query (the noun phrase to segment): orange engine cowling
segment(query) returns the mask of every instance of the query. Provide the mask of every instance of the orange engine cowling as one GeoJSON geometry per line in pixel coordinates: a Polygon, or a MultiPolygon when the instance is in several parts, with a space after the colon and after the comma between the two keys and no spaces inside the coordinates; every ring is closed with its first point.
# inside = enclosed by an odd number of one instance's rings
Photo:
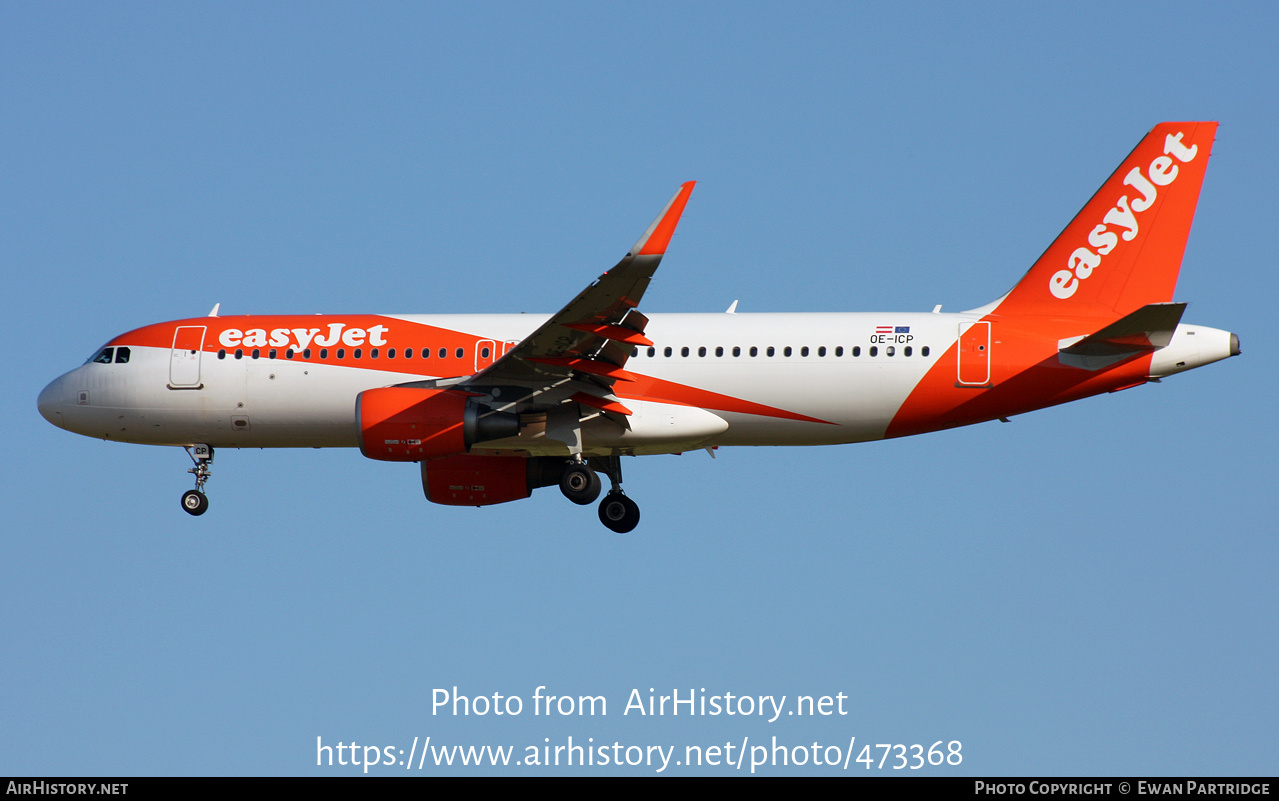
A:
{"type": "Polygon", "coordinates": [[[558,484],[566,463],[562,458],[542,457],[456,455],[422,462],[422,483],[427,500],[444,505],[484,506],[528,498],[534,488],[558,484]]]}
{"type": "Polygon", "coordinates": [[[481,410],[472,400],[472,394],[456,390],[403,387],[387,387],[364,391],[357,396],[356,409],[360,450],[368,458],[390,461],[420,461],[465,453],[473,443],[516,436],[519,432],[519,417],[513,414],[481,410]]]}
{"type": "Polygon", "coordinates": [[[422,462],[422,483],[427,499],[435,503],[446,505],[480,506],[508,502],[529,497],[533,488],[529,479],[529,459],[519,457],[457,455],[422,462]]]}

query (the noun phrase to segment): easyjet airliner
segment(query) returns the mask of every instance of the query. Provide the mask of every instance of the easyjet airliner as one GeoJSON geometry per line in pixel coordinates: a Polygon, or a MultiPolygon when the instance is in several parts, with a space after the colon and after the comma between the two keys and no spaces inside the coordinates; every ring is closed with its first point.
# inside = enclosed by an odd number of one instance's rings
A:
{"type": "Polygon", "coordinates": [[[250,447],[357,447],[371,459],[419,463],[425,495],[436,504],[484,506],[527,498],[535,488],[556,485],[573,503],[591,504],[602,494],[601,472],[612,486],[598,506],[599,519],[614,532],[630,532],[639,521],[639,508],[622,490],[621,457],[737,446],[838,444],[905,436],[991,420],[1150,382],[1240,353],[1238,338],[1229,332],[1180,322],[1185,306],[1172,298],[1217,124],[1187,122],[1156,125],[1009,293],[983,307],[956,313],[734,314],[644,314],[640,303],[689,199],[694,183],[684,184],[626,256],[554,315],[342,315],[210,316],[149,325],[113,338],[82,365],[51,382],[38,397],[40,414],[62,429],[101,439],[184,447],[194,462],[195,488],[182,495],[181,506],[193,516],[207,511],[206,486],[215,449],[250,447]]]}

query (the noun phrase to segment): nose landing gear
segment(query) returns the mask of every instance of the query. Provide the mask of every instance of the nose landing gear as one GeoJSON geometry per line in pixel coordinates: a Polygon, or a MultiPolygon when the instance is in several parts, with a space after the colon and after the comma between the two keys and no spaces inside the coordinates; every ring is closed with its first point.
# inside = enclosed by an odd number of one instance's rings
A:
{"type": "Polygon", "coordinates": [[[181,504],[184,511],[193,516],[202,515],[208,508],[209,502],[203,490],[204,486],[211,474],[210,465],[213,459],[213,447],[203,444],[196,444],[191,446],[184,446],[184,449],[192,460],[195,466],[187,471],[195,476],[196,488],[188,491],[182,495],[181,504]]]}

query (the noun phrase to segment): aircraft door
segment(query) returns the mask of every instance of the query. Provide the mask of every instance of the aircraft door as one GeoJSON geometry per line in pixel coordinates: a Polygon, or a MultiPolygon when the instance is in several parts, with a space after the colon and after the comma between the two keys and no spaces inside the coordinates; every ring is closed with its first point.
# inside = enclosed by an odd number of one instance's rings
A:
{"type": "Polygon", "coordinates": [[[207,326],[178,326],[175,331],[170,360],[169,389],[200,389],[202,348],[207,326]]]}
{"type": "Polygon", "coordinates": [[[990,369],[991,355],[991,325],[988,320],[974,323],[959,323],[957,386],[965,386],[982,387],[991,385],[991,373],[990,369]]]}

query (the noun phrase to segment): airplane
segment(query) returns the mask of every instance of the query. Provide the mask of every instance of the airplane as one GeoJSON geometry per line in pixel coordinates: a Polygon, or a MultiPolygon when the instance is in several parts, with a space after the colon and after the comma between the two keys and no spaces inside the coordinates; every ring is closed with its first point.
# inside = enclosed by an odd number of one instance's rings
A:
{"type": "Polygon", "coordinates": [[[145,326],[110,339],[81,366],[52,381],[38,396],[39,413],[59,428],[104,440],[185,447],[196,486],[180,499],[184,511],[199,516],[209,507],[205,487],[216,448],[357,447],[369,459],[419,463],[424,496],[437,504],[483,506],[527,498],[537,488],[555,485],[574,504],[592,505],[602,493],[601,472],[611,481],[597,514],[607,529],[626,534],[639,524],[639,506],[622,490],[622,456],[678,453],[732,446],[812,446],[896,438],[989,421],[1148,383],[1241,353],[1235,333],[1180,322],[1187,304],[1171,300],[1218,124],[1214,122],[1160,123],[1149,132],[1013,288],[986,306],[963,312],[821,313],[726,313],[646,315],[638,307],[689,200],[695,182],[684,183],[626,255],[554,315],[278,315],[197,317],[145,326]]]}

